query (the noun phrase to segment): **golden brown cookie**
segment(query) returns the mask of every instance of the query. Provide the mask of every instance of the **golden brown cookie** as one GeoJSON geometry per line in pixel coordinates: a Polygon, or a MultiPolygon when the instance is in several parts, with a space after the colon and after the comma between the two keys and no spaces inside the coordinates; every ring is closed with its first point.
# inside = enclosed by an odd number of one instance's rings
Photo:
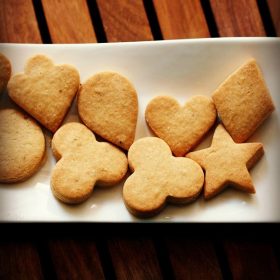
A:
{"type": "Polygon", "coordinates": [[[10,78],[11,74],[11,65],[9,60],[1,53],[0,54],[0,93],[5,89],[10,78]]]}
{"type": "Polygon", "coordinates": [[[36,55],[28,60],[23,73],[18,74],[12,77],[8,84],[8,92],[10,97],[21,107],[30,114],[42,124],[51,131],[55,132],[62,122],[79,87],[79,73],[73,66],[67,65],[54,65],[52,61],[47,57],[43,55],[36,55]]]}
{"type": "Polygon", "coordinates": [[[35,122],[33,119],[13,109],[5,109],[0,111],[0,182],[8,183],[24,181],[35,173],[41,165],[44,159],[45,151],[45,139],[41,129],[35,122]]]}
{"type": "Polygon", "coordinates": [[[91,194],[96,183],[102,186],[111,186],[121,181],[127,171],[127,159],[124,153],[114,146],[108,143],[102,142],[97,142],[93,133],[85,126],[79,123],[67,123],[60,128],[54,135],[52,142],[52,149],[54,154],[58,161],[51,175],[51,184],[54,195],[63,202],[74,204],[79,203],[87,199],[91,194]]]}
{"type": "Polygon", "coordinates": [[[249,193],[255,193],[255,189],[252,180],[248,171],[261,157],[264,152],[262,143],[250,143],[236,144],[222,125],[220,124],[216,129],[213,138],[211,147],[201,150],[189,153],[187,157],[194,160],[201,165],[205,172],[205,176],[204,195],[206,199],[211,198],[216,195],[229,185],[249,193]]]}
{"type": "Polygon", "coordinates": [[[216,119],[216,110],[213,101],[209,98],[205,96],[193,96],[182,108],[176,100],[171,97],[165,96],[159,96],[150,101],[146,109],[145,117],[148,124],[155,134],[167,143],[175,156],[183,156],[190,150],[200,142],[203,137],[213,125],[216,119]]]}
{"type": "Polygon", "coordinates": [[[239,68],[224,81],[213,94],[212,97],[218,112],[219,116],[225,127],[232,137],[235,142],[240,143],[245,142],[254,132],[258,127],[271,113],[274,109],[273,101],[272,100],[260,69],[255,59],[250,60],[239,68]]]}
{"type": "Polygon", "coordinates": [[[165,206],[166,202],[177,203],[186,203],[195,199],[199,194],[202,188],[204,180],[204,175],[200,166],[192,160],[182,157],[173,157],[170,148],[162,139],[155,137],[147,137],[137,140],[130,148],[128,154],[128,159],[129,165],[133,173],[125,182],[123,190],[123,197],[125,204],[130,212],[136,216],[145,217],[151,216],[156,214],[165,206]]]}
{"type": "Polygon", "coordinates": [[[136,91],[132,84],[124,77],[117,73],[109,72],[101,72],[88,79],[81,87],[78,96],[78,111],[81,118],[87,127],[105,139],[126,150],[130,147],[134,140],[138,111],[138,104],[136,91]]]}

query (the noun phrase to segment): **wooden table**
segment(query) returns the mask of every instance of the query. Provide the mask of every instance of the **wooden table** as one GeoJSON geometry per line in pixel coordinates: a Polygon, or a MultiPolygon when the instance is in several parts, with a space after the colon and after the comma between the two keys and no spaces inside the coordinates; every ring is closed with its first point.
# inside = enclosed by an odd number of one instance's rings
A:
{"type": "MultiPolygon", "coordinates": [[[[86,224],[50,225],[28,225],[28,232],[20,226],[2,224],[1,233],[7,233],[0,243],[0,279],[185,279],[280,279],[279,262],[279,247],[275,233],[275,225],[246,226],[242,225],[173,225],[143,226],[86,224]],[[265,236],[258,236],[258,232],[262,227],[267,231],[265,236]]],[[[274,0],[201,0],[87,0],[0,0],[0,42],[33,43],[67,43],[112,42],[229,36],[280,36],[280,0],[274,0]]]]}

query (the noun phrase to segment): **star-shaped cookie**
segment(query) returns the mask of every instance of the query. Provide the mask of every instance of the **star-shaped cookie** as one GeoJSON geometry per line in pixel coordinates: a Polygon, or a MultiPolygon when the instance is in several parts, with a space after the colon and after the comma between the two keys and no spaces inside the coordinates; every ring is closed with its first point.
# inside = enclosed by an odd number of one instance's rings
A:
{"type": "Polygon", "coordinates": [[[255,193],[255,189],[250,175],[248,170],[260,159],[264,152],[262,143],[250,143],[236,144],[222,125],[220,124],[216,129],[213,138],[211,147],[201,150],[189,153],[185,156],[194,160],[201,165],[201,166],[205,171],[204,196],[207,199],[211,198],[223,190],[226,186],[230,185],[246,192],[251,193],[255,193]]]}

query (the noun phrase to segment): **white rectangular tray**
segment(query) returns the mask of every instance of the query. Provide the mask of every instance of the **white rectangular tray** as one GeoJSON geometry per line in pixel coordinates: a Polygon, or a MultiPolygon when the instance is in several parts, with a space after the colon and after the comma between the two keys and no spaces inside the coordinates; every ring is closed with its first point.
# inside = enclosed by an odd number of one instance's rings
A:
{"type": "MultiPolygon", "coordinates": [[[[254,196],[229,188],[215,198],[205,202],[202,196],[193,203],[181,207],[169,205],[156,217],[144,221],[157,222],[269,222],[280,221],[280,178],[279,174],[280,128],[280,116],[279,111],[280,105],[280,38],[221,38],[219,39],[203,39],[104,44],[56,45],[7,44],[0,44],[0,51],[10,59],[14,73],[23,71],[24,63],[30,56],[41,53],[50,56],[56,64],[65,63],[72,64],[79,70],[82,82],[95,73],[106,70],[116,71],[128,77],[137,89],[139,101],[139,112],[136,139],[152,134],[145,123],[144,116],[145,108],[150,99],[158,95],[170,95],[176,98],[182,104],[194,95],[200,94],[209,96],[228,75],[249,58],[256,58],[262,70],[276,107],[275,111],[249,140],[264,142],[265,155],[252,170],[251,173],[257,192],[254,196]]],[[[122,184],[106,189],[95,188],[91,197],[85,202],[76,206],[68,206],[55,199],[50,190],[50,175],[55,162],[49,147],[51,135],[45,131],[48,145],[47,160],[41,169],[31,179],[19,184],[0,184],[0,221],[81,221],[104,222],[136,222],[143,221],[134,217],[127,212],[122,200],[122,184]]],[[[14,106],[4,92],[0,98],[0,108],[14,106]]],[[[78,121],[74,103],[65,121],[78,121]]],[[[212,135],[211,134],[197,149],[210,145],[212,135]]]]}

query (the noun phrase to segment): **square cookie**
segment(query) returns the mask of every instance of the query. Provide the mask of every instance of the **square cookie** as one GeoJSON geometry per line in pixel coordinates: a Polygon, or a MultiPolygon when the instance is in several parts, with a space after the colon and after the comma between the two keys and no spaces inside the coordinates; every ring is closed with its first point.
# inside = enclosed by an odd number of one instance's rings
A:
{"type": "Polygon", "coordinates": [[[220,118],[225,127],[232,137],[235,142],[240,143],[245,142],[254,132],[258,127],[271,113],[274,109],[274,105],[263,77],[260,68],[259,68],[255,59],[251,59],[230,75],[218,88],[212,95],[213,100],[220,118]]]}

